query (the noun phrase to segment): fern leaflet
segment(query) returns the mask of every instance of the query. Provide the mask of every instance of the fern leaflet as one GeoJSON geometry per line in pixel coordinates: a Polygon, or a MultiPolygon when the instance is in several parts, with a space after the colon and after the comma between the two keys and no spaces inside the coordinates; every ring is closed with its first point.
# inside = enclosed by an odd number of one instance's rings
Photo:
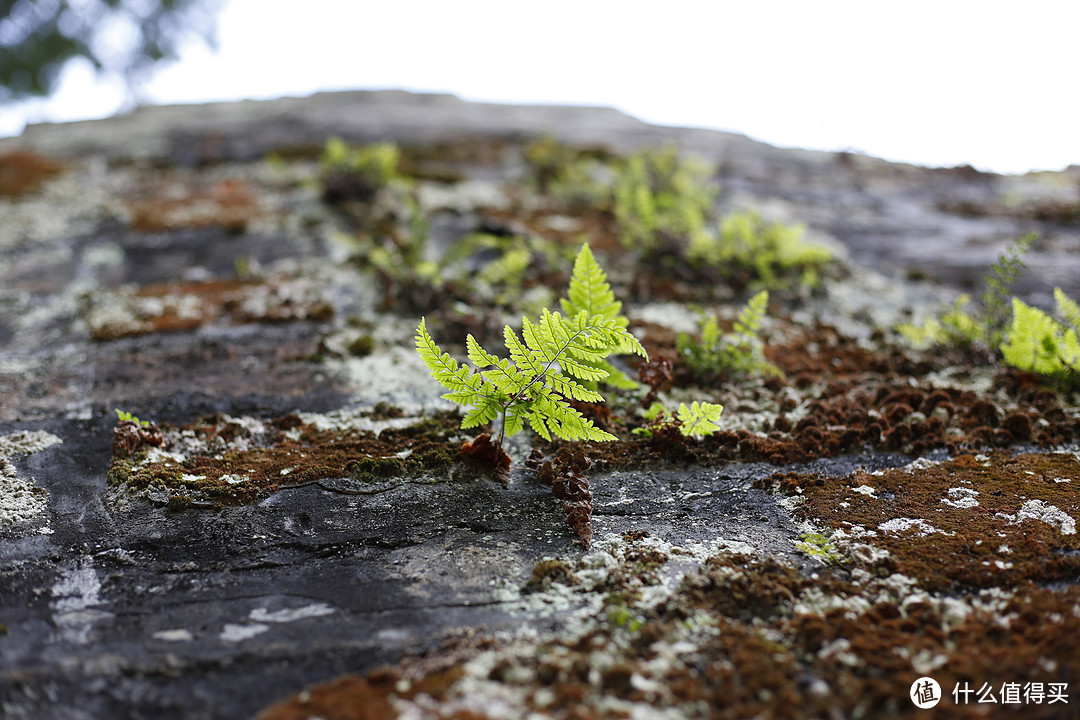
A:
{"type": "MultiPolygon", "coordinates": [[[[583,311],[590,317],[598,317],[613,322],[615,326],[624,330],[629,324],[628,319],[620,314],[623,303],[617,301],[607,281],[606,275],[595,259],[589,247],[586,243],[576,258],[567,297],[560,300],[561,307],[568,317],[576,317],[583,311]]],[[[628,333],[618,346],[591,359],[581,358],[582,363],[607,374],[601,377],[581,379],[591,382],[601,379],[607,384],[622,389],[636,389],[636,383],[605,359],[611,354],[637,353],[644,356],[644,350],[636,339],[628,333]]]]}
{"type": "Polygon", "coordinates": [[[723,405],[704,402],[694,401],[689,408],[685,403],[681,403],[677,412],[677,417],[680,423],[680,432],[685,436],[703,437],[719,430],[717,423],[723,410],[723,405]]]}

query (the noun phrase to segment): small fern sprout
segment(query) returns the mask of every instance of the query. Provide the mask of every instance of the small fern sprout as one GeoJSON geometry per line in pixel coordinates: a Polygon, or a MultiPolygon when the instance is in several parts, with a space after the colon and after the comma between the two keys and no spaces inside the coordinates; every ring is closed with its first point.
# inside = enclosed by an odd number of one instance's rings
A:
{"type": "MultiPolygon", "coordinates": [[[[588,385],[606,379],[611,373],[603,367],[604,359],[614,352],[633,352],[647,358],[647,353],[618,317],[612,318],[601,304],[592,304],[590,299],[604,298],[609,290],[601,272],[583,274],[577,300],[586,304],[570,317],[544,308],[538,321],[523,317],[521,337],[509,326],[504,327],[504,341],[509,357],[501,358],[485,350],[471,334],[466,337],[467,355],[473,367],[461,364],[438,346],[427,331],[426,319],[422,318],[415,337],[416,349],[435,380],[449,390],[443,397],[468,407],[462,422],[463,429],[498,421],[500,428],[496,445],[501,447],[504,438],[522,431],[527,425],[547,441],[554,436],[567,440],[607,441],[616,437],[597,427],[570,404],[571,400],[594,403],[604,401],[603,395],[588,385]]],[[[586,246],[579,254],[579,262],[587,264],[582,258],[588,251],[586,246]]]]}
{"type": "Polygon", "coordinates": [[[694,401],[688,408],[685,403],[681,403],[676,415],[680,423],[680,431],[684,436],[703,437],[711,434],[721,429],[717,423],[723,410],[723,405],[704,402],[694,401]]]}
{"type": "Polygon", "coordinates": [[[125,423],[131,423],[137,426],[144,427],[149,427],[151,423],[148,421],[140,419],[129,412],[116,408],[115,411],[120,422],[125,423]]]}
{"type": "Polygon", "coordinates": [[[677,429],[683,437],[703,438],[720,430],[718,423],[723,410],[723,405],[711,403],[695,401],[688,407],[685,403],[681,403],[677,411],[672,415],[660,402],[654,402],[643,414],[644,419],[649,423],[645,426],[632,431],[636,434],[651,437],[660,432],[677,429]]]}
{"type": "Polygon", "coordinates": [[[768,308],[769,292],[764,290],[756,293],[740,311],[734,324],[732,333],[722,334],[714,317],[708,316],[703,321],[699,338],[694,338],[685,333],[680,333],[676,340],[676,346],[681,356],[692,369],[703,374],[754,374],[778,376],[782,375],[781,371],[767,360],[764,353],[764,345],[758,334],[768,308]]]}
{"type": "Polygon", "coordinates": [[[1011,243],[997,259],[984,277],[984,290],[975,304],[967,293],[957,297],[951,309],[944,311],[940,318],[929,317],[920,325],[904,322],[895,329],[917,349],[927,349],[933,347],[971,347],[977,344],[984,344],[991,349],[1001,347],[1009,325],[1013,304],[1012,289],[1025,268],[1024,259],[1038,236],[1033,232],[1011,243]]]}
{"type": "Polygon", "coordinates": [[[140,419],[129,412],[118,409],[114,409],[119,420],[113,431],[113,439],[112,448],[115,456],[125,456],[142,446],[148,446],[163,447],[166,443],[166,437],[155,423],[140,419]]]}

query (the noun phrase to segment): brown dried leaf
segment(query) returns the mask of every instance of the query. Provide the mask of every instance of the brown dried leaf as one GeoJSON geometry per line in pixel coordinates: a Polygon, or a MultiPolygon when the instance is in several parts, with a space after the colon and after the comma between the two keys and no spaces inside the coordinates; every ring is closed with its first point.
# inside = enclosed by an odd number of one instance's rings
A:
{"type": "Polygon", "coordinates": [[[563,450],[554,462],[546,461],[539,467],[538,478],[541,482],[552,487],[553,494],[560,500],[564,510],[567,514],[567,521],[586,549],[590,548],[592,537],[591,512],[592,495],[585,472],[592,466],[592,461],[581,448],[576,450],[563,450]]]}
{"type": "Polygon", "coordinates": [[[500,482],[507,485],[511,459],[501,447],[494,444],[489,433],[482,433],[472,440],[465,443],[460,450],[460,455],[465,459],[491,470],[500,482]]]}

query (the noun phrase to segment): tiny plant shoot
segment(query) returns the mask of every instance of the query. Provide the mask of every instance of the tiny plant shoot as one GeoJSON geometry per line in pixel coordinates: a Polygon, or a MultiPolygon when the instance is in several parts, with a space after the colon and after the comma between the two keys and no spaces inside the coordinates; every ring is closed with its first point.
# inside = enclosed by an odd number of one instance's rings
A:
{"type": "Polygon", "coordinates": [[[140,419],[129,412],[116,408],[115,411],[120,422],[128,422],[143,427],[149,427],[151,423],[148,421],[140,419]]]}
{"type": "Polygon", "coordinates": [[[691,368],[702,373],[719,373],[781,375],[780,370],[766,360],[764,353],[764,346],[757,334],[767,311],[769,296],[768,291],[763,290],[756,293],[740,311],[731,333],[722,334],[715,318],[708,315],[704,320],[699,338],[693,338],[684,332],[677,336],[677,349],[691,368]]]}
{"type": "Polygon", "coordinates": [[[626,328],[626,320],[618,315],[621,305],[615,301],[605,276],[586,244],[577,256],[570,286],[570,300],[562,305],[568,316],[544,308],[537,323],[523,316],[521,337],[509,326],[504,327],[504,340],[510,358],[501,358],[485,350],[471,334],[465,339],[471,368],[442,351],[429,334],[423,317],[415,338],[417,351],[434,379],[450,391],[442,396],[469,408],[462,421],[462,428],[476,427],[499,419],[500,430],[496,446],[501,446],[504,437],[519,433],[527,424],[547,441],[554,435],[566,440],[608,441],[617,438],[597,427],[569,404],[569,399],[594,403],[604,401],[602,394],[587,385],[607,379],[611,374],[605,359],[613,353],[632,352],[647,358],[647,352],[626,328]]]}
{"type": "Polygon", "coordinates": [[[669,411],[659,402],[655,402],[643,413],[644,419],[649,423],[646,427],[637,428],[632,432],[645,437],[652,437],[658,432],[668,429],[677,430],[685,437],[701,438],[720,430],[718,423],[723,410],[723,405],[694,401],[689,407],[683,402],[674,414],[669,411]]]}

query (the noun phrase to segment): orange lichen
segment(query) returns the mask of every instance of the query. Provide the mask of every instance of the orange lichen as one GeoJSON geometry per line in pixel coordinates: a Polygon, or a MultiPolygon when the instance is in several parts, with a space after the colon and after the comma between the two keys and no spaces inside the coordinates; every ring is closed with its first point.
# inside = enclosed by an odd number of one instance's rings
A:
{"type": "Polygon", "coordinates": [[[223,318],[237,324],[264,322],[274,323],[301,320],[326,321],[334,315],[333,307],[310,290],[299,293],[284,289],[289,279],[277,277],[258,279],[219,279],[203,281],[179,281],[144,286],[130,295],[119,298],[125,312],[119,320],[109,314],[102,323],[91,322],[91,337],[95,340],[112,340],[158,332],[189,331],[223,318]]]}
{"type": "Polygon", "coordinates": [[[35,192],[51,177],[61,172],[65,166],[59,162],[25,150],[17,150],[0,155],[0,196],[19,196],[35,192]]]}
{"type": "Polygon", "coordinates": [[[224,179],[208,186],[194,185],[181,182],[155,183],[144,186],[136,196],[128,200],[127,204],[132,215],[131,226],[133,230],[144,232],[160,232],[178,228],[221,227],[230,232],[243,232],[250,221],[259,214],[260,208],[252,192],[242,180],[224,179]]]}

